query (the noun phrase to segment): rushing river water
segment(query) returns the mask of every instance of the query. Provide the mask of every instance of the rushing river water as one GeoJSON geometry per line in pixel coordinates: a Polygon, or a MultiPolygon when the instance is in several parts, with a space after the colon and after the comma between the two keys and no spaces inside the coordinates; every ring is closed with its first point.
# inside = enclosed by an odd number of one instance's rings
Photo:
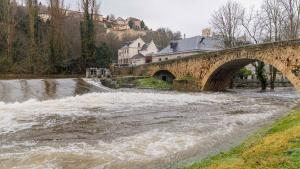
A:
{"type": "Polygon", "coordinates": [[[292,88],[283,88],[271,93],[260,93],[253,90],[238,90],[228,93],[196,93],[186,94],[174,92],[145,91],[137,90],[118,90],[108,91],[98,86],[94,86],[80,79],[71,79],[57,80],[14,80],[0,81],[0,169],[102,169],[106,168],[113,169],[153,169],[177,166],[182,161],[188,161],[194,158],[202,158],[208,155],[236,144],[250,133],[267,123],[282,115],[300,103],[300,95],[292,88]]]}

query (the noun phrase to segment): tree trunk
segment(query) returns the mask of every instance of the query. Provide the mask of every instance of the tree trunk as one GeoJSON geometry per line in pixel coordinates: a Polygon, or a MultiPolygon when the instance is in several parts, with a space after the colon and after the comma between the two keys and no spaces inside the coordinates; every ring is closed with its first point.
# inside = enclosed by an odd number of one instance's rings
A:
{"type": "Polygon", "coordinates": [[[266,90],[267,86],[267,78],[265,72],[265,64],[262,62],[258,61],[257,65],[255,65],[256,74],[257,78],[260,82],[261,86],[261,90],[264,91],[266,90]]]}
{"type": "Polygon", "coordinates": [[[276,80],[277,70],[276,68],[270,65],[270,88],[273,92],[275,89],[275,84],[276,80]]]}

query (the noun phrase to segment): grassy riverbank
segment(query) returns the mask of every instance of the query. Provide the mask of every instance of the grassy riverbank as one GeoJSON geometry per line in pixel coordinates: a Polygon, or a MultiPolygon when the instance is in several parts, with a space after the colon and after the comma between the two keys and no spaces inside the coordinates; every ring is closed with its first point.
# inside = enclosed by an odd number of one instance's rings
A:
{"type": "Polygon", "coordinates": [[[270,128],[264,129],[259,132],[250,138],[241,145],[237,147],[226,153],[222,153],[211,158],[206,159],[184,169],[280,169],[300,169],[300,109],[291,113],[291,114],[272,125],[270,128]]]}
{"type": "Polygon", "coordinates": [[[156,79],[152,77],[149,78],[139,79],[135,81],[137,88],[141,88],[154,89],[164,90],[168,90],[172,89],[172,84],[161,80],[156,79]]]}

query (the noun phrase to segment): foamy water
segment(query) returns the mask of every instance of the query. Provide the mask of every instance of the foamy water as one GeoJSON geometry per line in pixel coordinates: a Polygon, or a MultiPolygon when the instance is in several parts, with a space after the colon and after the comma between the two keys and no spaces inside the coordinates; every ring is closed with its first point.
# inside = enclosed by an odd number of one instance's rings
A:
{"type": "MultiPolygon", "coordinates": [[[[74,96],[58,97],[53,100],[41,99],[37,98],[18,102],[8,102],[4,100],[0,104],[0,168],[15,168],[26,169],[30,168],[41,169],[47,168],[51,169],[62,168],[78,169],[89,168],[94,169],[111,168],[115,169],[128,168],[149,168],[153,169],[175,165],[179,162],[197,156],[203,157],[209,154],[214,150],[216,151],[224,144],[234,143],[235,139],[242,137],[266,123],[290,110],[300,102],[300,96],[292,89],[281,89],[274,93],[259,93],[253,90],[240,90],[235,93],[207,93],[185,94],[173,92],[154,92],[134,90],[113,91],[101,93],[90,93],[74,96]]],[[[67,88],[71,92],[73,84],[62,80],[60,84],[61,88],[67,88]]],[[[42,86],[38,83],[31,87],[37,86],[42,86]]],[[[9,82],[13,84],[18,82],[9,82]]]]}

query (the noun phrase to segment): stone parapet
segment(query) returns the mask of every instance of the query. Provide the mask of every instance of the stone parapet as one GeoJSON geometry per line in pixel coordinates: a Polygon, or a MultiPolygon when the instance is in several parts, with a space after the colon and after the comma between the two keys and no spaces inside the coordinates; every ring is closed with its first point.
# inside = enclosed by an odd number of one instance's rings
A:
{"type": "MultiPolygon", "coordinates": [[[[175,77],[175,79],[189,75],[195,78],[196,85],[199,90],[219,91],[224,90],[229,86],[234,75],[238,71],[243,67],[249,64],[257,61],[261,61],[276,68],[300,91],[300,40],[293,40],[289,41],[277,42],[245,46],[228,49],[220,51],[202,53],[187,57],[175,60],[164,61],[159,63],[154,63],[133,67],[126,71],[126,68],[121,68],[125,70],[118,70],[118,74],[129,73],[136,76],[153,76],[158,72],[163,71],[167,71],[175,77]]],[[[178,84],[178,89],[182,89],[184,85],[187,89],[191,87],[183,82],[174,82],[178,84]]]]}

